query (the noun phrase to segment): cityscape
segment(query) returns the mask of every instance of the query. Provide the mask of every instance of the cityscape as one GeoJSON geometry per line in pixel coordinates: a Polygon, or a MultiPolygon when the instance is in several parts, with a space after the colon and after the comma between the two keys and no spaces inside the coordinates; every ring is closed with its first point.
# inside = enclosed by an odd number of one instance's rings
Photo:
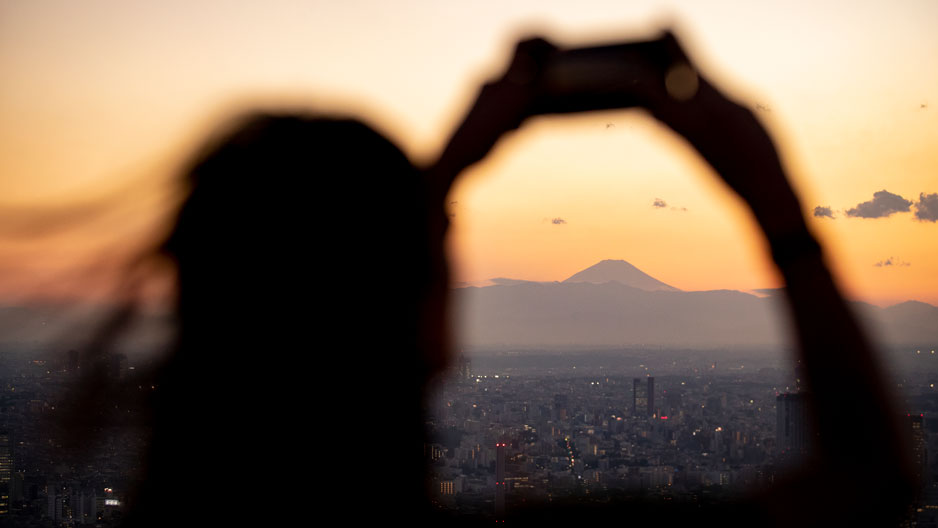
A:
{"type": "MultiPolygon", "coordinates": [[[[123,415],[121,420],[103,428],[75,429],[75,422],[67,417],[74,412],[80,378],[76,353],[71,351],[45,357],[34,353],[5,351],[0,362],[0,517],[0,526],[34,527],[85,526],[119,526],[128,505],[127,496],[141,478],[150,428],[144,423],[142,410],[126,400],[113,402],[114,413],[123,415]]],[[[124,355],[111,356],[109,375],[131,386],[135,376],[135,368],[124,355]]],[[[141,385],[136,388],[143,395],[152,388],[141,385]]],[[[78,415],[78,421],[91,422],[91,416],[78,415]]]]}
{"type": "MultiPolygon", "coordinates": [[[[802,462],[810,452],[812,442],[797,370],[784,353],[735,353],[723,351],[611,350],[564,354],[513,353],[482,356],[476,362],[462,357],[440,385],[436,400],[430,403],[429,424],[436,441],[427,447],[434,497],[438,507],[460,515],[499,520],[511,508],[542,507],[553,502],[599,504],[628,499],[705,503],[739,499],[765,488],[802,462]]],[[[908,515],[909,526],[934,526],[938,509],[938,489],[933,486],[933,474],[938,466],[927,454],[938,449],[938,420],[929,420],[938,410],[938,358],[931,349],[896,351],[894,376],[907,414],[901,422],[909,428],[922,493],[908,515]]]]}
{"type": "MultiPolygon", "coordinates": [[[[435,508],[471,520],[495,520],[513,511],[555,503],[600,504],[629,499],[713,503],[734,500],[765,488],[804,460],[812,445],[797,369],[784,351],[632,349],[620,350],[485,351],[459,356],[436,386],[426,406],[428,483],[435,508]]],[[[150,429],[132,404],[114,406],[126,415],[122,424],[95,430],[94,437],[70,443],[63,419],[79,379],[73,352],[37,359],[34,353],[4,354],[0,412],[0,525],[32,527],[119,526],[132,501],[132,491],[141,479],[150,429]]],[[[909,526],[934,526],[938,515],[938,489],[934,480],[938,439],[938,371],[938,356],[931,348],[892,350],[890,372],[901,398],[921,489],[917,502],[909,507],[909,526]]],[[[142,368],[121,355],[110,357],[108,374],[131,386],[142,368]]],[[[135,387],[142,395],[153,388],[141,385],[135,387]]]]}

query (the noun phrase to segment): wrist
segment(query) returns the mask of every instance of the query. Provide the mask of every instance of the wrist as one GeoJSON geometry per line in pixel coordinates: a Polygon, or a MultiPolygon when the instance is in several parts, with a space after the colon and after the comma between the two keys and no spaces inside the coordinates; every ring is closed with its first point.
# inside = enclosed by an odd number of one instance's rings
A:
{"type": "Polygon", "coordinates": [[[791,231],[767,235],[771,253],[774,261],[783,274],[794,265],[800,262],[810,260],[820,260],[822,253],[821,246],[806,227],[791,231]]]}

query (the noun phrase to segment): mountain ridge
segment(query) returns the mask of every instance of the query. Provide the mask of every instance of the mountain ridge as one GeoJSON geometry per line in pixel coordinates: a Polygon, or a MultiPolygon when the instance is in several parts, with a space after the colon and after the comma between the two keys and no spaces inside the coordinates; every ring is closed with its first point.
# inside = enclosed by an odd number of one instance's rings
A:
{"type": "MultiPolygon", "coordinates": [[[[472,346],[552,346],[587,345],[594,346],[655,345],[696,347],[793,345],[792,327],[783,296],[775,294],[763,297],[736,290],[682,291],[661,282],[624,261],[605,260],[598,264],[613,263],[612,268],[628,271],[633,268],[642,275],[626,273],[625,277],[648,277],[636,286],[609,279],[609,274],[584,274],[580,272],[561,282],[544,282],[501,279],[499,285],[454,289],[454,303],[463,343],[472,346]]],[[[900,344],[938,342],[938,308],[916,300],[884,308],[865,303],[850,303],[852,311],[880,344],[900,344]]]]}
{"type": "Polygon", "coordinates": [[[565,279],[562,283],[574,283],[587,282],[597,284],[609,282],[616,282],[648,291],[682,291],[649,275],[627,261],[619,259],[605,259],[565,279]]]}

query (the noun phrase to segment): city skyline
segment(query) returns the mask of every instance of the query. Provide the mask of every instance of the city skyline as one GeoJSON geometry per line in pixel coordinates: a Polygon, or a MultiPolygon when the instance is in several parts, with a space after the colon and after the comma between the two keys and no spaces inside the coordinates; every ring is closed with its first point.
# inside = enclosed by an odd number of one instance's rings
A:
{"type": "MultiPolygon", "coordinates": [[[[483,518],[532,515],[539,506],[554,514],[553,504],[600,504],[616,500],[663,501],[674,509],[689,503],[696,509],[710,501],[732,501],[754,496],[807,463],[817,447],[812,418],[794,366],[784,358],[755,358],[742,354],[721,354],[713,363],[695,354],[658,351],[640,356],[638,361],[625,362],[620,354],[588,352],[572,355],[546,369],[540,359],[519,357],[511,362],[483,358],[469,366],[463,358],[442,383],[427,418],[434,442],[428,450],[435,503],[457,516],[483,518]],[[655,402],[640,400],[651,394],[655,402]]],[[[902,421],[915,439],[907,448],[915,458],[916,485],[922,487],[908,518],[924,522],[932,518],[938,490],[934,483],[935,460],[926,454],[936,447],[934,356],[906,354],[901,366],[890,371],[902,385],[902,421]]],[[[836,485],[831,481],[829,491],[835,493],[836,485]]]]}

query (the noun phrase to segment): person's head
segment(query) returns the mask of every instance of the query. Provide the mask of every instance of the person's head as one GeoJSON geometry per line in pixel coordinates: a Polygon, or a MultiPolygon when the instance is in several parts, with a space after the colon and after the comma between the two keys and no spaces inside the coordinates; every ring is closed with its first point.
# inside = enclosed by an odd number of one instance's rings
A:
{"type": "MultiPolygon", "coordinates": [[[[431,203],[422,175],[396,146],[369,127],[355,120],[289,115],[256,115],[243,119],[203,150],[185,177],[189,192],[163,250],[178,263],[181,324],[185,333],[214,338],[237,322],[259,330],[296,318],[307,318],[306,331],[296,327],[285,330],[292,335],[312,330],[310,323],[334,337],[358,334],[362,328],[382,329],[384,343],[407,347],[418,334],[440,330],[415,326],[424,316],[426,297],[446,288],[432,282],[446,279],[436,270],[442,258],[439,232],[430,234],[431,215],[441,216],[441,204],[431,203]],[[287,303],[297,303],[305,309],[284,313],[287,303]]],[[[230,337],[243,343],[245,335],[230,337]]]]}
{"type": "MultiPolygon", "coordinates": [[[[421,400],[425,383],[442,362],[443,308],[446,276],[442,250],[442,202],[431,198],[424,176],[391,141],[355,120],[289,115],[256,115],[239,121],[200,152],[185,176],[187,195],[162,249],[176,264],[178,277],[179,344],[163,378],[157,403],[151,468],[138,519],[152,515],[173,488],[174,468],[199,468],[191,477],[207,481],[220,500],[226,483],[241,478],[245,446],[265,456],[265,478],[272,482],[289,482],[297,475],[328,475],[349,490],[370,463],[369,454],[379,447],[396,455],[400,492],[383,492],[378,502],[388,508],[422,508],[416,488],[423,485],[421,400]],[[334,457],[310,446],[323,444],[323,439],[342,442],[344,457],[334,457]]],[[[333,507],[342,509],[343,497],[333,507]]]]}

